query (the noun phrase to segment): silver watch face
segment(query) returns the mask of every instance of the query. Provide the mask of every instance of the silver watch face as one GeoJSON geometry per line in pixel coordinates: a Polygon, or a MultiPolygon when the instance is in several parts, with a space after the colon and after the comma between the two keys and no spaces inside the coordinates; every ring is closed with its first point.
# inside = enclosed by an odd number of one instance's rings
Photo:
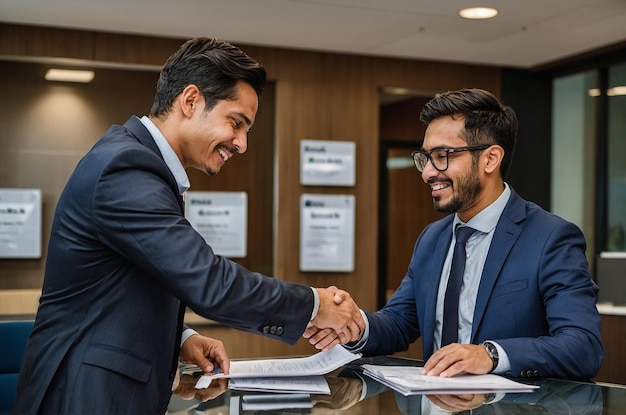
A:
{"type": "Polygon", "coordinates": [[[490,358],[491,358],[493,366],[492,367],[492,372],[497,366],[499,358],[497,349],[493,343],[489,342],[483,342],[482,344],[490,358]]]}
{"type": "Polygon", "coordinates": [[[484,344],[489,354],[493,357],[497,357],[498,355],[497,348],[492,343],[488,342],[484,343],[484,344]]]}

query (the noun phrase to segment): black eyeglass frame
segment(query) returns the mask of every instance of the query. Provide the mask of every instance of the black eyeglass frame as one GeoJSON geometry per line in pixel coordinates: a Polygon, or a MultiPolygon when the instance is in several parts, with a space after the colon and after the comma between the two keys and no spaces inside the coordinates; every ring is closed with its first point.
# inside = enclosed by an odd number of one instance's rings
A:
{"type": "Polygon", "coordinates": [[[484,144],[482,145],[478,145],[461,147],[451,148],[438,148],[434,149],[429,152],[426,152],[422,150],[418,150],[411,153],[414,163],[416,167],[419,172],[423,172],[424,169],[428,161],[430,161],[433,167],[438,171],[442,172],[448,169],[449,165],[449,155],[453,153],[459,152],[470,151],[481,151],[488,148],[492,146],[492,144],[484,144]],[[441,152],[441,151],[445,152],[446,156],[445,163],[445,168],[438,168],[432,157],[432,152],[441,152]],[[418,154],[426,157],[426,161],[421,168],[417,158],[418,154]]]}

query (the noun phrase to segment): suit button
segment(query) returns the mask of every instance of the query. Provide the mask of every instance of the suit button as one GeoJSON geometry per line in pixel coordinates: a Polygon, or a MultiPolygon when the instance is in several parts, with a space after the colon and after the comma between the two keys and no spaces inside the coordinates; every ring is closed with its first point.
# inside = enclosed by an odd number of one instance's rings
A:
{"type": "Polygon", "coordinates": [[[522,377],[526,377],[526,371],[522,370],[520,373],[521,378],[522,377]]]}
{"type": "Polygon", "coordinates": [[[540,375],[538,370],[534,370],[533,372],[533,376],[535,377],[539,377],[540,375]]]}
{"type": "Polygon", "coordinates": [[[270,329],[270,334],[275,335],[276,333],[277,326],[276,328],[276,326],[272,326],[270,329]]]}
{"type": "Polygon", "coordinates": [[[283,327],[278,327],[277,326],[276,335],[281,336],[284,332],[284,331],[283,327]]]}
{"type": "Polygon", "coordinates": [[[262,332],[265,334],[269,334],[270,332],[270,328],[269,326],[265,326],[262,328],[262,332]]]}

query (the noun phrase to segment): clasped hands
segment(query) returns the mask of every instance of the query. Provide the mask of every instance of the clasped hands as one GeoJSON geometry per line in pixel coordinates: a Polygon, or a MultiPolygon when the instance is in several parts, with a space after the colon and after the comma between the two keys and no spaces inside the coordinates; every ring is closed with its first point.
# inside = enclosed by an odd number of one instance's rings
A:
{"type": "MultiPolygon", "coordinates": [[[[316,317],[305,331],[303,337],[307,338],[312,345],[321,350],[327,350],[338,344],[343,344],[360,341],[365,329],[365,322],[358,307],[348,292],[338,289],[334,285],[325,289],[317,289],[320,296],[320,308],[316,317]],[[332,293],[332,301],[329,299],[332,293]]],[[[433,376],[450,377],[460,374],[485,374],[490,372],[493,362],[482,345],[454,343],[443,347],[434,353],[425,363],[422,374],[433,376]]]]}
{"type": "MultiPolygon", "coordinates": [[[[348,292],[341,290],[334,286],[326,288],[316,288],[320,301],[317,314],[309,324],[303,336],[319,350],[327,350],[338,344],[343,344],[359,340],[365,328],[365,322],[357,305],[348,292]]],[[[230,361],[222,341],[196,334],[189,337],[182,346],[180,352],[180,361],[198,365],[204,374],[212,374],[218,367],[225,375],[229,373],[230,361]]]]}
{"type": "Polygon", "coordinates": [[[344,344],[358,341],[362,336],[365,329],[365,322],[358,306],[349,293],[334,286],[326,288],[317,288],[320,302],[317,314],[311,321],[303,334],[316,349],[325,351],[339,344],[344,344]]]}

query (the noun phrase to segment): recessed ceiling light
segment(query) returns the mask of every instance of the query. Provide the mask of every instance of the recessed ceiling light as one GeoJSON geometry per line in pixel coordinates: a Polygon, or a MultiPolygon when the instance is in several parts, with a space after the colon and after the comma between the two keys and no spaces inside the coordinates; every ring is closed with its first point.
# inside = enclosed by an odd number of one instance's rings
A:
{"type": "Polygon", "coordinates": [[[88,83],[92,81],[95,75],[93,71],[83,70],[50,69],[45,73],[45,79],[49,81],[77,82],[84,83],[88,83]]]}
{"type": "Polygon", "coordinates": [[[464,18],[471,19],[487,19],[495,17],[498,13],[498,10],[494,8],[484,7],[475,7],[463,9],[459,11],[459,15],[464,18]]]}
{"type": "Polygon", "coordinates": [[[609,88],[607,91],[607,96],[613,96],[626,95],[626,86],[614,86],[616,87],[609,88]]]}
{"type": "Polygon", "coordinates": [[[588,95],[592,97],[597,97],[601,95],[601,92],[599,88],[588,89],[588,95]]]}
{"type": "MultiPolygon", "coordinates": [[[[616,86],[614,87],[608,88],[606,91],[606,95],[610,97],[613,96],[617,96],[626,95],[626,86],[616,86]]],[[[594,97],[599,97],[601,94],[601,90],[597,88],[593,88],[588,90],[588,95],[594,97]]]]}

